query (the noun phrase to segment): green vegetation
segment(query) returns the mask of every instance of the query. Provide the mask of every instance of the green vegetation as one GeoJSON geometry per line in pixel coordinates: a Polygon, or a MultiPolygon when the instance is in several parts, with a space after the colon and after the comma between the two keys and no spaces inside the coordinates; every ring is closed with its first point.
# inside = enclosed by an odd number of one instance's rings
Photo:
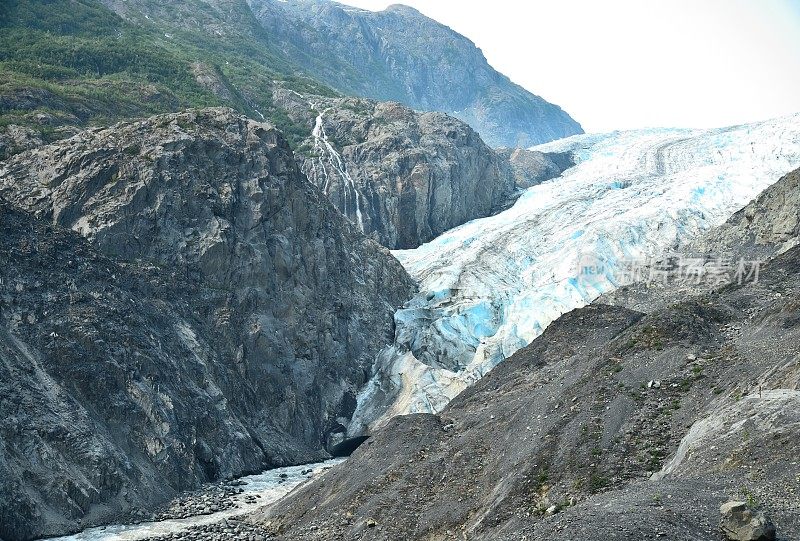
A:
{"type": "Polygon", "coordinates": [[[228,105],[253,118],[260,119],[262,115],[283,131],[293,146],[307,135],[307,128],[299,126],[272,102],[272,89],[276,84],[303,93],[333,96],[331,90],[302,75],[269,46],[267,37],[243,2],[233,0],[223,14],[201,0],[189,0],[180,11],[163,8],[154,0],[139,0],[128,2],[131,20],[124,20],[96,0],[5,0],[0,10],[0,127],[13,123],[32,126],[48,134],[61,125],[105,125],[122,119],[196,107],[228,105]],[[205,84],[198,83],[198,74],[202,75],[205,84]]]}
{"type": "Polygon", "coordinates": [[[536,491],[538,492],[542,491],[547,484],[549,479],[548,467],[544,466],[536,473],[533,479],[533,483],[536,491]]]}
{"type": "Polygon", "coordinates": [[[629,338],[625,346],[628,349],[654,349],[659,351],[664,348],[664,339],[663,332],[659,329],[651,325],[648,325],[629,338]]]}
{"type": "Polygon", "coordinates": [[[610,485],[610,480],[602,474],[596,473],[592,473],[589,480],[589,490],[592,494],[600,491],[606,487],[610,485]]]}
{"type": "Polygon", "coordinates": [[[761,507],[760,502],[754,493],[746,487],[742,487],[741,492],[744,496],[746,500],[747,506],[751,509],[757,509],[761,507]]]}

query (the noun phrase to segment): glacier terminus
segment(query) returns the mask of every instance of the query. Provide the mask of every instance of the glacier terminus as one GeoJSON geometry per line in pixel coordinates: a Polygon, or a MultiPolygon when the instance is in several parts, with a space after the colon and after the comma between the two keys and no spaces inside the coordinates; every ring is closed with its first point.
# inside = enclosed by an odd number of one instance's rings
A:
{"type": "Polygon", "coordinates": [[[531,148],[543,152],[571,153],[576,164],[560,177],[525,190],[512,207],[496,215],[466,223],[417,248],[392,252],[421,286],[418,294],[395,314],[396,334],[394,343],[378,354],[373,376],[361,391],[348,435],[357,436],[399,414],[440,411],[450,400],[503,360],[534,340],[554,319],[614,289],[621,261],[658,256],[724,221],[782,175],[800,165],[800,114],[774,120],[714,130],[649,129],[576,136],[531,148]],[[579,279],[579,260],[587,256],[603,262],[604,273],[589,280],[579,279]]]}

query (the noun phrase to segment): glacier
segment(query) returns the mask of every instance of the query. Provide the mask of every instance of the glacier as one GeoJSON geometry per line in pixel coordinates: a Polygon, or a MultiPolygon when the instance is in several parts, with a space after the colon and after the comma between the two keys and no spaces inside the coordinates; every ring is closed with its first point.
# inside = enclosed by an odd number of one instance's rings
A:
{"type": "Polygon", "coordinates": [[[576,136],[532,148],[541,152],[570,152],[577,164],[555,179],[527,189],[512,207],[496,215],[466,223],[417,248],[392,252],[421,286],[418,294],[395,314],[396,340],[377,355],[372,377],[360,391],[348,435],[363,435],[398,414],[440,411],[454,397],[516,351],[530,343],[558,316],[588,303],[619,285],[615,277],[625,261],[658,256],[724,221],[784,174],[800,166],[800,114],[768,121],[714,130],[650,129],[576,136]],[[579,266],[586,261],[601,261],[600,272],[590,276],[579,272],[579,266]]]}

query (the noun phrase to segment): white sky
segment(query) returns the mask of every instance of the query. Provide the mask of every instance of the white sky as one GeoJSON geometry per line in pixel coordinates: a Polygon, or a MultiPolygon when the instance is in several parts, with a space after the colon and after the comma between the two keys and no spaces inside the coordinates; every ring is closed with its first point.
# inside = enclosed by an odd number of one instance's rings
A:
{"type": "Polygon", "coordinates": [[[345,0],[341,3],[378,11],[393,3],[406,3],[473,40],[483,51],[491,65],[527,89],[563,107],[590,133],[640,127],[719,127],[800,112],[800,0],[399,0],[345,0]]]}

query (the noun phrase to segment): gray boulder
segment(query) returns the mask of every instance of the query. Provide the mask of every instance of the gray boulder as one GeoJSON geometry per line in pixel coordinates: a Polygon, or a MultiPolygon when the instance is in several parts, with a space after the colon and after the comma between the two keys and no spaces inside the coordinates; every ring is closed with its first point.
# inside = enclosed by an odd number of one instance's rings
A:
{"type": "Polygon", "coordinates": [[[775,527],[763,511],[752,509],[746,502],[738,501],[730,501],[723,504],[720,508],[721,517],[720,528],[729,541],[772,541],[776,539],[776,532],[775,527]]]}

